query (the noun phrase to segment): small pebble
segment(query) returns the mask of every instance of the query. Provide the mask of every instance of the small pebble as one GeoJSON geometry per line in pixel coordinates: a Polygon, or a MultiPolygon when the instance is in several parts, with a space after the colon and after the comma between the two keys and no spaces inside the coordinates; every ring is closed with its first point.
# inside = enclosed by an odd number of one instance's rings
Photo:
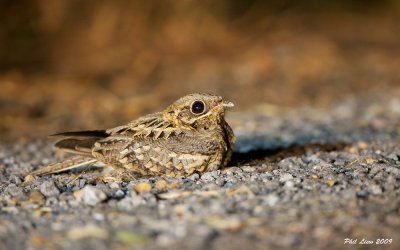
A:
{"type": "Polygon", "coordinates": [[[279,197],[277,195],[273,194],[270,194],[268,195],[263,199],[266,204],[272,207],[273,206],[279,201],[279,197]]]}
{"type": "Polygon", "coordinates": [[[120,189],[119,189],[114,193],[116,194],[114,194],[116,198],[121,198],[125,196],[125,193],[120,189]]]}
{"type": "Polygon", "coordinates": [[[34,181],[35,179],[35,177],[34,176],[29,174],[30,175],[25,176],[24,180],[24,184],[30,183],[34,181]]]}
{"type": "Polygon", "coordinates": [[[119,189],[120,187],[118,183],[114,182],[109,185],[111,189],[119,189]]]}
{"type": "Polygon", "coordinates": [[[295,185],[294,181],[290,180],[285,182],[284,187],[289,188],[293,188],[295,185]]]}
{"type": "Polygon", "coordinates": [[[291,174],[287,173],[284,174],[283,173],[279,179],[280,182],[286,182],[293,179],[293,176],[291,174]]]}
{"type": "Polygon", "coordinates": [[[53,196],[54,197],[48,197],[45,202],[45,205],[48,207],[54,206],[54,205],[58,204],[58,200],[57,198],[53,196]]]}
{"type": "Polygon", "coordinates": [[[40,185],[40,191],[44,196],[49,197],[54,197],[59,196],[60,192],[58,188],[56,186],[54,182],[54,181],[49,180],[44,182],[40,185]]]}
{"type": "Polygon", "coordinates": [[[399,155],[395,154],[396,153],[392,153],[388,155],[388,158],[394,160],[395,161],[399,161],[399,155]]]}
{"type": "Polygon", "coordinates": [[[371,185],[368,187],[368,191],[373,195],[381,195],[382,193],[382,189],[379,185],[373,184],[375,185],[371,185]]]}
{"type": "Polygon", "coordinates": [[[167,182],[165,180],[161,179],[162,180],[158,180],[155,185],[155,188],[158,190],[163,190],[167,188],[167,182]]]}
{"type": "Polygon", "coordinates": [[[364,198],[368,196],[368,192],[364,190],[362,190],[358,192],[357,191],[356,196],[359,198],[364,198]]]}
{"type": "Polygon", "coordinates": [[[146,192],[150,192],[152,188],[151,184],[150,184],[146,182],[141,182],[135,185],[134,190],[138,193],[146,192]]]}
{"type": "Polygon", "coordinates": [[[173,181],[169,183],[168,182],[168,186],[167,184],[168,188],[173,189],[177,189],[181,187],[182,185],[181,181],[177,180],[176,180],[174,181],[173,181]]]}
{"type": "Polygon", "coordinates": [[[197,173],[194,174],[188,177],[188,179],[192,180],[193,181],[197,181],[200,177],[201,176],[197,173]]]}
{"type": "Polygon", "coordinates": [[[214,181],[215,179],[212,173],[213,172],[205,172],[207,173],[203,173],[201,177],[201,180],[204,181],[208,182],[209,181],[214,181]]]}
{"type": "Polygon", "coordinates": [[[17,184],[17,185],[22,183],[21,178],[15,175],[11,175],[9,178],[10,182],[13,183],[17,184]]]}
{"type": "Polygon", "coordinates": [[[82,189],[74,192],[74,196],[77,200],[82,202],[87,205],[94,206],[103,201],[107,198],[107,195],[101,190],[95,187],[90,185],[87,185],[82,189]]]}
{"type": "Polygon", "coordinates": [[[363,149],[367,149],[368,148],[368,144],[367,143],[363,141],[359,141],[357,144],[358,148],[363,149]]]}
{"type": "Polygon", "coordinates": [[[325,182],[329,188],[330,187],[331,187],[335,185],[336,183],[336,181],[334,180],[328,179],[330,180],[326,180],[325,182]]]}
{"type": "Polygon", "coordinates": [[[43,205],[44,201],[44,197],[41,192],[37,191],[32,191],[30,194],[29,198],[29,202],[34,203],[39,205],[43,205]]]}
{"type": "Polygon", "coordinates": [[[22,188],[13,183],[12,183],[7,186],[7,190],[8,194],[9,194],[14,197],[20,197],[24,195],[23,190],[22,188]]]}
{"type": "Polygon", "coordinates": [[[215,180],[215,184],[219,186],[224,186],[226,182],[223,178],[219,178],[215,180]]]}

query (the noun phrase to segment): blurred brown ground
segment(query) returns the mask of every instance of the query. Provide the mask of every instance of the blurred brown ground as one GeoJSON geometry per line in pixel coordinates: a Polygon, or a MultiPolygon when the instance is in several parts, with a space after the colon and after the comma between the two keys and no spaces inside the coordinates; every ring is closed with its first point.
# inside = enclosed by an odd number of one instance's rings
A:
{"type": "Polygon", "coordinates": [[[0,1],[0,141],[17,138],[38,137],[64,130],[106,128],[128,121],[146,113],[160,110],[180,96],[193,92],[208,92],[222,95],[236,104],[236,110],[245,111],[263,103],[291,107],[302,105],[322,106],[333,105],[349,95],[372,96],[376,93],[400,94],[400,4],[396,1],[338,1],[322,4],[317,1],[303,1],[301,5],[292,1],[258,1],[254,0],[226,1],[85,1],[71,0],[43,1],[6,1],[0,1]]]}

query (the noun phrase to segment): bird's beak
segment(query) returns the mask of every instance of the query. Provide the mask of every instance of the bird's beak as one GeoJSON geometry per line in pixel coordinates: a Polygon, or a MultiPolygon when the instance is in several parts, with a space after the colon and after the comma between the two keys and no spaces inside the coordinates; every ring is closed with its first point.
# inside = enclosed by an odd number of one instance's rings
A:
{"type": "Polygon", "coordinates": [[[223,102],[223,107],[226,108],[230,108],[234,107],[234,104],[231,102],[223,102]]]}

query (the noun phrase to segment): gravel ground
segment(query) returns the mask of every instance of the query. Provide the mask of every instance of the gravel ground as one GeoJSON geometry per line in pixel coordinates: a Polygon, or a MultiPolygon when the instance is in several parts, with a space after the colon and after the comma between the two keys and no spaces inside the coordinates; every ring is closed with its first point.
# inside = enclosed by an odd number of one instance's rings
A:
{"type": "Polygon", "coordinates": [[[52,142],[42,139],[21,140],[12,144],[0,143],[0,249],[132,249],[188,249],[270,249],[295,247],[301,249],[352,249],[365,248],[400,249],[400,98],[386,93],[374,96],[350,97],[328,108],[320,109],[301,107],[289,109],[268,105],[261,105],[248,112],[231,113],[228,119],[232,125],[238,138],[236,150],[229,168],[199,175],[195,174],[186,178],[144,178],[121,184],[105,184],[100,181],[98,171],[76,172],[33,179],[24,179],[23,173],[61,158],[52,148],[52,142]],[[391,244],[377,245],[377,239],[390,239],[391,244]],[[345,239],[357,240],[356,244],[344,244],[345,239]],[[364,238],[364,243],[373,242],[369,246],[360,244],[364,238]]]}

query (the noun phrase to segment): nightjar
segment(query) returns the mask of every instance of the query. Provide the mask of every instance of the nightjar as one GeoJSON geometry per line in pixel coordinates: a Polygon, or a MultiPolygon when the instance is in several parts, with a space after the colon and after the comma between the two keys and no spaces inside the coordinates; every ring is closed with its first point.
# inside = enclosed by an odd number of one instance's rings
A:
{"type": "Polygon", "coordinates": [[[216,170],[226,166],[231,156],[235,139],[233,132],[224,118],[226,109],[233,107],[233,103],[224,101],[222,97],[208,94],[190,94],[179,99],[163,111],[143,116],[124,125],[105,130],[67,132],[54,135],[62,138],[54,145],[60,149],[65,150],[76,155],[61,162],[53,164],[30,173],[32,175],[46,175],[80,167],[94,165],[108,168],[104,172],[104,178],[115,181],[128,181],[138,176],[186,176],[196,173],[216,170]]]}

